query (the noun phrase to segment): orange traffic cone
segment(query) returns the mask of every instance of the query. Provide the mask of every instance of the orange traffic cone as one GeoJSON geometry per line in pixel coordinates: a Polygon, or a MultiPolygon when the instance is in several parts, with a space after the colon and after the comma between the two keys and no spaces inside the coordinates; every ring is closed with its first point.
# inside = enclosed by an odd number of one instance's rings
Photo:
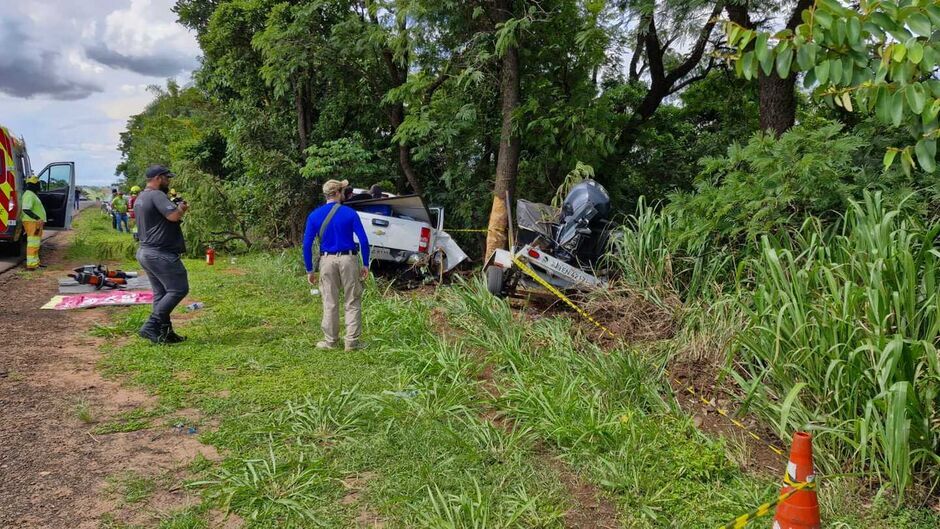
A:
{"type": "MultiPolygon", "coordinates": [[[[774,520],[773,529],[820,529],[821,525],[817,495],[814,488],[806,488],[795,492],[790,497],[778,504],[774,520]]],[[[791,453],[784,479],[785,484],[781,490],[781,495],[792,491],[797,484],[815,481],[812,453],[812,437],[809,433],[801,432],[796,432],[793,437],[791,453]]]]}

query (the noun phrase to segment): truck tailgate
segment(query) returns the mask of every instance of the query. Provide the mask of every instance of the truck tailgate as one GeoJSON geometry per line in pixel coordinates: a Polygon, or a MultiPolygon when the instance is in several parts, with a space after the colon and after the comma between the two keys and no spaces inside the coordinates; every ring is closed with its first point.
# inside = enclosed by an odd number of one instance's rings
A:
{"type": "Polygon", "coordinates": [[[417,252],[419,247],[421,228],[431,228],[427,223],[411,220],[384,216],[358,211],[359,216],[369,239],[370,246],[413,252],[417,252]]]}

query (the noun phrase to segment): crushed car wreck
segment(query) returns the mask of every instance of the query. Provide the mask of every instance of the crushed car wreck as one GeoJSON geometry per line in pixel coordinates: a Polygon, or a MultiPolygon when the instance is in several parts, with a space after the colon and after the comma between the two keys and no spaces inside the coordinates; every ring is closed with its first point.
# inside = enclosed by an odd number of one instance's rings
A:
{"type": "Polygon", "coordinates": [[[455,268],[469,257],[444,230],[444,209],[439,207],[427,207],[418,195],[395,196],[386,194],[379,198],[369,198],[363,190],[356,190],[354,198],[344,203],[357,212],[368,235],[373,265],[380,271],[439,277],[455,268]]]}
{"type": "Polygon", "coordinates": [[[498,249],[487,259],[484,268],[488,289],[494,296],[513,296],[519,288],[534,288],[538,284],[520,270],[515,261],[522,262],[546,282],[558,289],[589,291],[606,285],[606,280],[594,275],[600,260],[606,250],[611,224],[608,218],[611,209],[609,195],[602,185],[592,180],[586,180],[572,187],[560,208],[522,200],[516,202],[517,228],[510,250],[498,249]]]}

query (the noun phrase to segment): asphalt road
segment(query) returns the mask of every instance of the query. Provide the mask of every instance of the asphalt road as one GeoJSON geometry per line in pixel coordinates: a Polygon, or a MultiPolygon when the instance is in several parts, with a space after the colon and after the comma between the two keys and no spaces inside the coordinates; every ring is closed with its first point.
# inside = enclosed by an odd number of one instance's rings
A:
{"type": "MultiPolygon", "coordinates": [[[[25,254],[20,257],[0,257],[0,275],[10,270],[15,268],[23,262],[25,258],[25,254]]],[[[56,228],[45,228],[43,235],[43,240],[44,242],[54,237],[63,230],[56,228]]],[[[95,204],[95,201],[80,201],[80,211],[95,204]]]]}

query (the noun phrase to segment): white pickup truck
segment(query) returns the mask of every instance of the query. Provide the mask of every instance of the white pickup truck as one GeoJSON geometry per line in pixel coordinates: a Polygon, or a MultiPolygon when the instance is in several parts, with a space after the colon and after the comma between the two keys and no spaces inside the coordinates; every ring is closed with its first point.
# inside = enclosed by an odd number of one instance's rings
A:
{"type": "Polygon", "coordinates": [[[436,275],[451,271],[468,257],[444,229],[444,208],[434,207],[428,208],[416,194],[369,199],[349,200],[344,204],[356,210],[368,235],[370,246],[370,254],[374,264],[419,269],[424,268],[436,275]]]}

